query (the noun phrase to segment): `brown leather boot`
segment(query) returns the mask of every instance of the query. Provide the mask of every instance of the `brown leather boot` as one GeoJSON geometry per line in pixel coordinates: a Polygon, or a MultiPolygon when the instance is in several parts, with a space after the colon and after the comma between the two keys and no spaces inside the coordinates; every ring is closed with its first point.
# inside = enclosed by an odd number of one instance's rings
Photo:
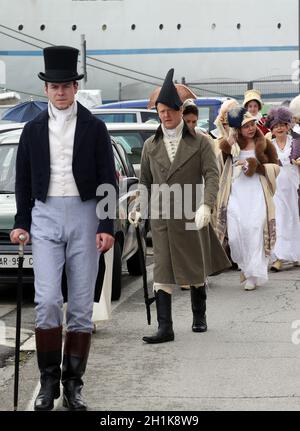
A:
{"type": "Polygon", "coordinates": [[[91,340],[91,334],[83,332],[67,332],[65,341],[62,371],[62,383],[64,387],[63,394],[63,406],[74,411],[87,410],[87,404],[82,400],[81,392],[83,385],[82,377],[85,371],[88,358],[91,340]]]}
{"type": "Polygon", "coordinates": [[[59,398],[60,394],[61,361],[62,351],[62,326],[54,328],[48,329],[35,328],[35,332],[38,364],[40,372],[40,378],[41,388],[35,401],[34,408],[36,410],[52,410],[54,405],[54,399],[59,398]]]}

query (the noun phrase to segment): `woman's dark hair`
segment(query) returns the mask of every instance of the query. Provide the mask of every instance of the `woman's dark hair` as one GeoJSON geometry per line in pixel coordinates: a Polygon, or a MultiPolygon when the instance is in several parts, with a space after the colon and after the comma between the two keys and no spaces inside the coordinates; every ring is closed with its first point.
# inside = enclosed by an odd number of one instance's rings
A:
{"type": "Polygon", "coordinates": [[[183,113],[183,115],[193,114],[197,116],[197,117],[199,116],[199,112],[197,106],[195,105],[188,105],[184,108],[183,113]]]}

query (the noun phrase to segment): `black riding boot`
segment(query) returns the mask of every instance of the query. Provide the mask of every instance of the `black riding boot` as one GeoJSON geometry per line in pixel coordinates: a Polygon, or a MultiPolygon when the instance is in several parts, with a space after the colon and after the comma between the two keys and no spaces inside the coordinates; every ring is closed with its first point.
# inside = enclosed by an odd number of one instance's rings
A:
{"type": "Polygon", "coordinates": [[[63,394],[63,406],[69,408],[69,410],[87,410],[87,404],[82,400],[81,392],[83,385],[82,377],[85,371],[89,353],[91,338],[91,334],[82,332],[67,332],[65,341],[63,362],[62,371],[62,383],[64,387],[63,394]]]}
{"type": "Polygon", "coordinates": [[[62,326],[54,328],[48,329],[35,328],[35,332],[38,364],[40,372],[40,378],[41,388],[35,401],[34,408],[36,410],[52,410],[54,406],[54,399],[59,398],[60,394],[61,361],[62,351],[62,326]]]}
{"type": "Polygon", "coordinates": [[[193,317],[192,332],[207,332],[206,313],[205,315],[206,309],[206,285],[198,287],[191,286],[191,303],[192,307],[193,317]]]}
{"type": "Polygon", "coordinates": [[[164,291],[160,289],[155,293],[157,313],[158,329],[157,333],[152,336],[144,336],[143,341],[150,343],[161,343],[175,340],[174,339],[174,334],[172,325],[171,306],[171,295],[164,291]]]}

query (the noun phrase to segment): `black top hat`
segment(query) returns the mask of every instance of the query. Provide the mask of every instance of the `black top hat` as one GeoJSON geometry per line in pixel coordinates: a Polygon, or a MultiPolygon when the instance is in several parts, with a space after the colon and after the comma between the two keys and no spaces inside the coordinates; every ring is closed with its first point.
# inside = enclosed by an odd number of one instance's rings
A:
{"type": "Polygon", "coordinates": [[[178,111],[180,108],[182,104],[182,102],[179,96],[175,86],[173,82],[174,69],[173,68],[168,71],[168,72],[165,79],[156,102],[156,107],[158,103],[161,103],[165,105],[178,111]]]}
{"type": "Polygon", "coordinates": [[[76,81],[82,79],[84,76],[84,74],[78,74],[77,71],[78,49],[72,47],[64,46],[52,46],[44,49],[43,51],[45,67],[45,73],[41,72],[38,75],[39,78],[44,81],[57,83],[64,82],[76,81]]]}

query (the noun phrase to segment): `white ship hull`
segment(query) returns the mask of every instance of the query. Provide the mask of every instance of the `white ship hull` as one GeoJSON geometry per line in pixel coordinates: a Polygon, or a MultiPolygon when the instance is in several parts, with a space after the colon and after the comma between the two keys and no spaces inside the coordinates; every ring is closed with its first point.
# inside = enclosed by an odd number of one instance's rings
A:
{"type": "MultiPolygon", "coordinates": [[[[169,68],[175,67],[175,78],[180,82],[184,76],[187,83],[216,80],[252,80],[282,76],[289,79],[295,71],[293,64],[298,58],[298,0],[272,0],[245,2],[241,0],[16,0],[0,0],[0,86],[34,95],[43,95],[43,83],[37,78],[37,73],[44,70],[42,49],[50,44],[69,45],[80,48],[80,36],[84,33],[87,46],[87,79],[86,88],[101,89],[104,100],[147,97],[154,87],[160,84],[169,68]],[[100,63],[103,61],[113,64],[100,63]]],[[[195,92],[202,96],[201,90],[195,92]]]]}

